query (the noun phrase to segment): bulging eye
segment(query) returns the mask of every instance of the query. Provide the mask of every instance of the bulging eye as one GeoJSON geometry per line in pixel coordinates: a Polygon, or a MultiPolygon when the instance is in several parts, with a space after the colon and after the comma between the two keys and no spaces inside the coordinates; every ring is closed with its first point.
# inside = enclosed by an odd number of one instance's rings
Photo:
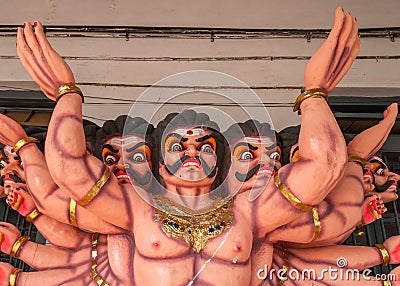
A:
{"type": "Polygon", "coordinates": [[[211,145],[209,144],[206,144],[202,145],[200,150],[201,152],[210,153],[210,154],[214,153],[214,151],[211,145]]]}
{"type": "Polygon", "coordinates": [[[183,149],[182,144],[179,142],[174,142],[176,143],[172,143],[169,149],[169,151],[176,152],[181,152],[183,149]]]}
{"type": "Polygon", "coordinates": [[[280,155],[279,152],[275,151],[270,154],[270,158],[277,161],[278,160],[280,159],[280,155]]]}
{"type": "Polygon", "coordinates": [[[138,163],[141,162],[147,161],[146,160],[146,159],[145,155],[141,152],[137,152],[135,153],[131,156],[131,160],[138,163]]]}
{"type": "Polygon", "coordinates": [[[108,165],[113,165],[118,162],[119,158],[113,155],[109,154],[105,156],[103,160],[104,160],[104,162],[108,165]]]}
{"type": "Polygon", "coordinates": [[[20,160],[18,165],[23,171],[24,167],[22,160],[20,160]]]}
{"type": "Polygon", "coordinates": [[[0,160],[0,169],[2,169],[6,167],[7,165],[7,164],[4,160],[0,160]]]}
{"type": "Polygon", "coordinates": [[[375,173],[379,175],[384,176],[384,169],[382,168],[378,168],[375,173]]]}
{"type": "Polygon", "coordinates": [[[249,151],[246,151],[241,154],[239,159],[242,160],[250,160],[254,158],[253,154],[249,151]]]}

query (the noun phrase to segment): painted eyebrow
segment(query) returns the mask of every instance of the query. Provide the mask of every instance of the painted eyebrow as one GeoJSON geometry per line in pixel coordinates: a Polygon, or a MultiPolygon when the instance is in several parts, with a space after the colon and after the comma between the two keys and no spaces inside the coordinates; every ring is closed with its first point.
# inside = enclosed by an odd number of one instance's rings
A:
{"type": "Polygon", "coordinates": [[[245,146],[249,148],[251,150],[258,150],[258,147],[257,147],[245,142],[240,142],[233,148],[235,149],[240,146],[245,146]]]}
{"type": "Polygon", "coordinates": [[[270,146],[265,147],[265,149],[269,151],[274,149],[278,146],[275,144],[273,144],[270,146]]]}
{"type": "Polygon", "coordinates": [[[18,161],[22,159],[21,158],[20,156],[16,156],[15,155],[14,160],[18,161]]]}
{"type": "Polygon", "coordinates": [[[103,145],[103,149],[102,147],[103,150],[107,148],[108,149],[114,153],[116,153],[117,155],[118,151],[118,150],[115,149],[111,146],[113,145],[107,144],[103,145]]]}
{"type": "Polygon", "coordinates": [[[187,138],[185,138],[180,135],[176,133],[170,133],[170,135],[169,133],[165,139],[166,142],[168,138],[171,137],[175,137],[181,141],[181,142],[185,142],[189,139],[187,138]]]}
{"type": "Polygon", "coordinates": [[[293,151],[292,154],[292,158],[293,156],[295,153],[295,152],[299,150],[299,146],[296,146],[293,151]]]}
{"type": "Polygon", "coordinates": [[[371,163],[376,163],[382,168],[386,168],[388,167],[381,162],[377,160],[374,160],[374,159],[369,162],[371,163]]]}
{"type": "Polygon", "coordinates": [[[127,152],[131,152],[136,149],[144,145],[146,145],[146,143],[144,142],[140,142],[136,144],[132,147],[131,148],[127,148],[126,150],[127,152]]]}
{"type": "Polygon", "coordinates": [[[209,135],[205,135],[205,136],[195,139],[196,142],[202,142],[210,138],[213,138],[209,135]]]}
{"type": "Polygon", "coordinates": [[[2,150],[1,148],[0,153],[0,159],[6,161],[7,162],[8,161],[8,157],[6,155],[3,148],[2,150]]]}

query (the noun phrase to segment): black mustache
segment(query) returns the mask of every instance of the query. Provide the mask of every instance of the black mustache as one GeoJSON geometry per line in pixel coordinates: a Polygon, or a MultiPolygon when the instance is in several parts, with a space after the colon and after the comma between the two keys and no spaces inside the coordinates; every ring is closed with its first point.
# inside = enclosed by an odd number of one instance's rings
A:
{"type": "Polygon", "coordinates": [[[190,156],[186,155],[185,155],[182,157],[176,162],[171,166],[172,165],[165,165],[166,171],[167,171],[169,175],[171,175],[175,174],[180,167],[183,163],[186,160],[191,158],[190,156]]]}
{"type": "MultiPolygon", "coordinates": [[[[182,157],[176,162],[171,166],[172,165],[165,165],[165,167],[168,173],[171,175],[175,174],[179,168],[180,168],[184,161],[191,158],[191,156],[187,155],[185,155],[182,157]]],[[[211,168],[201,157],[197,156],[195,156],[195,160],[196,158],[200,163],[204,171],[207,175],[207,177],[211,178],[215,176],[216,172],[216,166],[214,166],[211,168]]]]}
{"type": "Polygon", "coordinates": [[[216,172],[216,166],[214,166],[213,165],[212,170],[208,165],[203,159],[198,156],[196,156],[196,159],[199,160],[204,171],[207,175],[208,178],[211,178],[215,176],[216,172]]]}
{"type": "Polygon", "coordinates": [[[388,181],[384,184],[380,186],[379,186],[375,184],[373,185],[375,185],[375,189],[373,191],[380,193],[384,192],[396,181],[394,180],[390,180],[388,181]]]}
{"type": "Polygon", "coordinates": [[[261,168],[265,166],[264,164],[258,164],[250,170],[247,174],[243,174],[238,172],[235,173],[235,177],[236,177],[238,181],[242,182],[246,182],[247,181],[252,177],[253,177],[256,172],[261,168]]]}
{"type": "MultiPolygon", "coordinates": [[[[9,174],[8,177],[9,177],[13,180],[14,180],[15,183],[24,183],[24,181],[16,175],[12,174],[9,174]]],[[[5,175],[4,175],[0,177],[0,186],[3,186],[4,188],[4,183],[5,175]]]]}
{"type": "Polygon", "coordinates": [[[130,168],[126,169],[125,168],[125,172],[130,175],[131,175],[134,180],[139,184],[143,186],[149,183],[151,178],[151,174],[152,173],[148,172],[142,177],[136,172],[130,168]]]}

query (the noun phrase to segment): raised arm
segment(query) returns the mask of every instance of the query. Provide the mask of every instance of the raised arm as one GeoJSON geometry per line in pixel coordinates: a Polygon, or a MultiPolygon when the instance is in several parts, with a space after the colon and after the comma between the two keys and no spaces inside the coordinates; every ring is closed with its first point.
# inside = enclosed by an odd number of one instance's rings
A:
{"type": "MultiPolygon", "coordinates": [[[[299,148],[301,152],[301,159],[295,164],[289,164],[280,169],[279,174],[280,179],[290,190],[296,196],[306,205],[315,205],[322,201],[334,186],[343,174],[347,159],[345,142],[341,131],[326,101],[322,96],[315,95],[300,101],[300,106],[302,117],[299,139],[299,148]]],[[[306,90],[321,88],[329,93],[346,73],[354,60],[359,50],[358,28],[355,19],[351,17],[349,13],[345,12],[339,7],[335,13],[335,23],[330,35],[310,60],[305,71],[305,80],[306,90]]]]}
{"type": "MultiPolygon", "coordinates": [[[[127,228],[132,218],[128,209],[126,196],[130,195],[132,189],[123,193],[114,175],[107,179],[106,169],[102,162],[91,156],[86,156],[86,146],[82,123],[82,99],[78,93],[70,92],[59,99],[55,108],[50,123],[46,143],[46,161],[54,182],[73,199],[78,202],[84,198],[98,181],[103,181],[104,185],[97,197],[88,204],[86,208],[111,223],[122,227],[127,228]]],[[[47,96],[54,101],[56,92],[62,85],[75,83],[74,76],[66,63],[50,45],[46,38],[41,23],[35,22],[35,32],[29,23],[25,23],[25,29],[19,28],[17,34],[17,51],[23,65],[47,96]]]]}
{"type": "Polygon", "coordinates": [[[398,112],[398,104],[393,102],[386,110],[383,115],[384,117],[379,123],[365,130],[359,134],[355,136],[353,140],[349,142],[347,149],[349,156],[358,156],[362,158],[367,160],[377,152],[382,146],[385,142],[396,120],[398,112]]]}

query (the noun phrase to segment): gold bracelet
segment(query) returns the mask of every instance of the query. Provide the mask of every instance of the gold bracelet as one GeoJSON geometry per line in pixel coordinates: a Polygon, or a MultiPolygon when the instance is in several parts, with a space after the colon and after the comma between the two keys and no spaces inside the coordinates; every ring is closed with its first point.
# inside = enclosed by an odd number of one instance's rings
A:
{"type": "Polygon", "coordinates": [[[18,268],[14,268],[11,272],[9,279],[9,285],[11,286],[15,286],[16,284],[16,282],[18,275],[21,271],[22,270],[18,268]]]}
{"type": "Polygon", "coordinates": [[[70,83],[60,86],[56,92],[55,97],[57,103],[61,97],[66,94],[71,93],[76,93],[80,95],[82,100],[82,104],[84,101],[84,99],[83,94],[80,88],[73,83],[70,83]]]}
{"type": "Polygon", "coordinates": [[[26,219],[27,222],[31,222],[41,215],[41,213],[36,209],[34,209],[31,213],[27,215],[25,219],[26,219]]]}
{"type": "Polygon", "coordinates": [[[361,165],[362,168],[364,169],[367,162],[366,161],[366,160],[358,156],[349,156],[348,158],[348,162],[355,162],[361,165]]]}
{"type": "Polygon", "coordinates": [[[311,242],[313,242],[319,238],[321,231],[322,226],[319,218],[318,211],[317,207],[313,207],[312,210],[313,219],[314,225],[314,236],[311,242]]]}
{"type": "Polygon", "coordinates": [[[306,211],[312,210],[315,207],[307,205],[306,205],[301,202],[293,193],[291,193],[284,183],[280,180],[278,173],[277,171],[274,176],[274,180],[275,184],[284,197],[291,203],[296,207],[301,210],[306,211]]]}
{"type": "Polygon", "coordinates": [[[315,96],[323,96],[327,102],[328,98],[328,94],[326,90],[322,88],[313,88],[315,89],[311,89],[307,90],[299,95],[295,101],[293,109],[293,113],[294,112],[298,111],[299,114],[301,114],[300,106],[303,101],[308,98],[315,96]]]}
{"type": "Polygon", "coordinates": [[[383,261],[382,265],[385,266],[389,265],[390,260],[390,256],[387,250],[384,246],[383,244],[375,244],[375,248],[376,246],[380,252],[380,253],[382,257],[382,261],[383,261]]]}
{"type": "Polygon", "coordinates": [[[369,210],[376,220],[381,219],[382,217],[382,215],[377,212],[374,208],[373,206],[373,202],[372,201],[368,203],[368,208],[369,210]]]}
{"type": "Polygon", "coordinates": [[[78,227],[76,217],[76,206],[77,204],[75,200],[71,199],[70,201],[69,216],[70,220],[70,224],[73,226],[78,227]]]}
{"type": "Polygon", "coordinates": [[[102,187],[103,187],[110,177],[110,168],[106,167],[105,171],[104,172],[97,182],[95,184],[89,191],[84,198],[77,202],[79,205],[84,206],[91,202],[99,193],[102,187]]]}
{"type": "Polygon", "coordinates": [[[383,286],[392,286],[391,281],[389,280],[383,280],[383,286]]]}
{"type": "Polygon", "coordinates": [[[20,140],[16,142],[13,149],[16,154],[18,155],[19,150],[26,145],[30,143],[37,143],[41,142],[37,139],[32,137],[29,137],[21,139],[20,140]]]}
{"type": "Polygon", "coordinates": [[[21,236],[15,241],[12,247],[10,254],[10,256],[16,258],[18,253],[20,249],[29,239],[29,237],[27,236],[21,236]]]}

